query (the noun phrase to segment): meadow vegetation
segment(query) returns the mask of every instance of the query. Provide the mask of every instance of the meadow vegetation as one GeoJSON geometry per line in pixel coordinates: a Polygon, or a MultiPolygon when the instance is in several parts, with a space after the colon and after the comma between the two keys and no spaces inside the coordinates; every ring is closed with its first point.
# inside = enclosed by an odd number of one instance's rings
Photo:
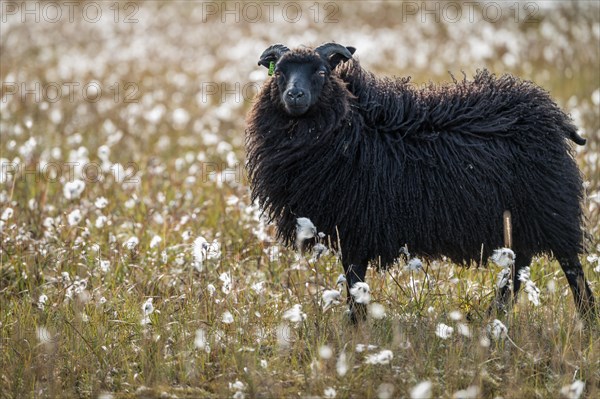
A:
{"type": "Polygon", "coordinates": [[[600,8],[596,2],[504,4],[494,21],[484,19],[485,2],[474,5],[470,16],[464,3],[460,19],[450,10],[424,14],[420,3],[366,2],[298,3],[303,15],[296,21],[275,7],[271,22],[265,5],[257,2],[264,15],[257,21],[254,14],[224,14],[219,2],[96,2],[103,15],[93,23],[81,17],[82,2],[70,22],[67,8],[57,23],[28,15],[23,23],[21,9],[3,9],[0,41],[2,93],[0,104],[0,398],[219,398],[223,397],[424,398],[590,398],[600,396],[600,338],[597,329],[586,329],[578,319],[567,283],[557,261],[545,256],[533,259],[530,279],[539,289],[539,304],[524,291],[509,314],[490,317],[485,313],[492,300],[501,268],[490,263],[465,268],[440,258],[417,267],[404,256],[391,271],[367,273],[371,294],[368,320],[357,328],[347,324],[344,288],[339,302],[328,300],[342,270],[339,254],[325,251],[300,254],[281,246],[258,208],[249,202],[249,189],[244,170],[244,119],[254,94],[268,75],[257,63],[259,54],[272,43],[316,45],[332,40],[357,47],[356,55],[364,67],[376,73],[412,77],[415,84],[450,80],[449,73],[471,77],[478,68],[517,75],[545,87],[574,120],[588,144],[573,151],[585,177],[588,252],[580,257],[594,293],[600,299],[600,8]]]}

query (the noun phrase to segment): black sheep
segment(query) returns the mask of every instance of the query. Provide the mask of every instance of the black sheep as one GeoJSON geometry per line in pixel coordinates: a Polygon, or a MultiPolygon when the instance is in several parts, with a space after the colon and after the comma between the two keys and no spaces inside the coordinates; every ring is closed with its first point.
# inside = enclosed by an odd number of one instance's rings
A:
{"type": "MultiPolygon", "coordinates": [[[[384,268],[396,260],[405,244],[412,254],[424,257],[446,256],[460,264],[485,259],[503,243],[503,211],[511,210],[513,223],[513,248],[516,254],[514,294],[519,290],[518,269],[528,265],[535,254],[551,253],[558,259],[570,285],[579,313],[593,319],[596,313],[593,295],[585,278],[578,256],[583,251],[582,180],[568,141],[584,144],[571,121],[544,90],[532,83],[507,75],[496,77],[487,71],[479,71],[472,81],[463,80],[444,85],[416,88],[406,79],[378,78],[363,69],[352,56],[354,48],[328,43],[314,49],[306,48],[291,50],[280,44],[269,47],[260,57],[259,65],[274,68],[274,77],[267,80],[248,115],[246,136],[247,164],[253,197],[276,224],[279,237],[289,245],[294,244],[297,218],[306,217],[341,246],[342,261],[349,287],[364,280],[369,260],[384,268]]],[[[353,320],[365,309],[354,303],[348,295],[353,320]]],[[[499,294],[502,303],[509,297],[506,287],[499,294]]]]}

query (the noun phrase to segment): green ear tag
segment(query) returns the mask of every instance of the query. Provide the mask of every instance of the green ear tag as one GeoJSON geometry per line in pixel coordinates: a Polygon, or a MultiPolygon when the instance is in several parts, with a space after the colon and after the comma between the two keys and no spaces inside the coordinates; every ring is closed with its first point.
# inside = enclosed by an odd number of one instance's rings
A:
{"type": "Polygon", "coordinates": [[[269,65],[268,74],[270,76],[272,76],[274,73],[275,62],[274,61],[270,61],[269,65]]]}

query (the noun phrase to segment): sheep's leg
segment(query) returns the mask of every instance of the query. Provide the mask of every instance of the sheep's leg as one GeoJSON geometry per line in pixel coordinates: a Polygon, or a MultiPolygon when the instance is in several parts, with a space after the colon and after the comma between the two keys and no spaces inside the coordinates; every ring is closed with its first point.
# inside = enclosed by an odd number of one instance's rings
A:
{"type": "Polygon", "coordinates": [[[562,269],[565,274],[574,298],[575,304],[580,316],[584,319],[594,324],[598,324],[598,315],[595,303],[595,300],[584,274],[582,266],[577,257],[573,255],[573,257],[558,258],[562,269]]]}
{"type": "Polygon", "coordinates": [[[366,304],[356,303],[349,290],[358,282],[364,282],[366,274],[366,264],[362,265],[350,264],[344,264],[344,270],[347,282],[347,298],[350,314],[349,314],[351,322],[355,325],[358,321],[366,319],[366,304]]]}
{"type": "Polygon", "coordinates": [[[512,303],[510,301],[510,285],[508,284],[498,290],[494,301],[488,310],[488,315],[490,315],[495,311],[499,313],[506,313],[509,305],[516,301],[519,290],[520,290],[521,282],[518,277],[521,269],[530,265],[532,259],[532,255],[524,255],[520,253],[516,256],[514,267],[512,271],[512,277],[513,285],[512,283],[513,290],[512,303]]]}

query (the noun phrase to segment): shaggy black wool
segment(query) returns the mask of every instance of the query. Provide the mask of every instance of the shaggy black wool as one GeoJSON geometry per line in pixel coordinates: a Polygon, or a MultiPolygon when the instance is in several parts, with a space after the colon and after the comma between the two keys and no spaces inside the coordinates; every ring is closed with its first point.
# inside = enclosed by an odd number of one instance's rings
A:
{"type": "MultiPolygon", "coordinates": [[[[503,246],[502,212],[510,209],[513,219],[513,249],[523,257],[552,252],[558,258],[573,258],[583,250],[582,211],[582,178],[572,155],[569,139],[582,143],[571,120],[540,86],[508,75],[497,77],[484,70],[477,73],[472,80],[465,79],[446,84],[417,88],[407,79],[378,78],[361,68],[356,58],[337,66],[326,83],[317,104],[301,117],[292,118],[284,112],[275,78],[268,80],[257,97],[247,120],[247,164],[253,197],[276,225],[279,236],[290,246],[295,242],[296,217],[309,217],[318,229],[340,242],[344,264],[365,264],[368,260],[384,267],[393,262],[405,244],[414,255],[433,257],[444,255],[459,263],[477,262],[488,257],[493,249],[503,246]]],[[[310,50],[295,50],[293,56],[308,59],[315,56],[310,50]]]]}

